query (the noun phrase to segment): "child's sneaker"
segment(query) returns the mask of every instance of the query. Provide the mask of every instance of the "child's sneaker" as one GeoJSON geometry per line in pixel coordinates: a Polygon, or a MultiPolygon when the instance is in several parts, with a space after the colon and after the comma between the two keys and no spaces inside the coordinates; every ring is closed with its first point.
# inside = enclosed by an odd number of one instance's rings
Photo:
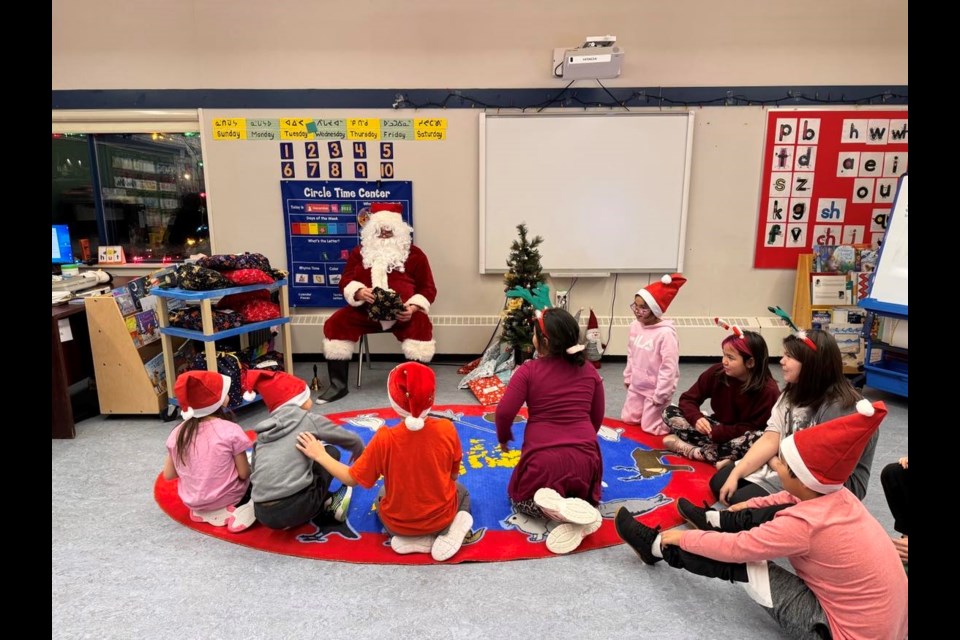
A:
{"type": "Polygon", "coordinates": [[[437,537],[432,546],[431,553],[433,559],[441,562],[450,558],[459,551],[466,536],[470,533],[473,523],[473,517],[469,512],[463,511],[458,511],[454,519],[447,532],[437,537]]]}
{"type": "Polygon", "coordinates": [[[238,533],[243,531],[250,527],[256,520],[253,501],[251,500],[244,504],[236,507],[226,507],[230,515],[226,521],[227,529],[232,533],[238,533]]]}
{"type": "Polygon", "coordinates": [[[721,531],[720,526],[714,526],[708,519],[708,513],[714,511],[717,515],[717,520],[719,523],[719,513],[714,510],[705,502],[703,507],[698,507],[685,498],[681,497],[677,503],[677,511],[690,525],[699,530],[714,531],[721,531]]]}
{"type": "Polygon", "coordinates": [[[586,501],[578,498],[564,498],[555,490],[548,488],[541,488],[535,493],[533,498],[534,502],[548,518],[562,522],[583,525],[591,524],[601,517],[599,511],[586,501]]]}
{"type": "Polygon", "coordinates": [[[419,536],[415,537],[405,536],[395,536],[390,537],[390,545],[394,552],[399,554],[422,553],[431,553],[436,536],[419,536]]]}
{"type": "Polygon", "coordinates": [[[651,565],[663,559],[652,554],[653,545],[659,534],[659,528],[653,529],[637,521],[626,508],[622,507],[618,511],[615,518],[615,526],[618,534],[639,556],[645,564],[651,565]]]}
{"type": "Polygon", "coordinates": [[[227,507],[208,511],[196,511],[190,510],[189,515],[190,519],[195,522],[204,522],[213,526],[220,527],[225,526],[231,514],[227,507]]]}
{"type": "Polygon", "coordinates": [[[602,518],[598,518],[593,524],[582,525],[567,523],[560,524],[551,531],[546,539],[546,545],[549,550],[556,554],[564,554],[569,553],[577,549],[584,538],[596,532],[602,526],[602,518]]]}
{"type": "Polygon", "coordinates": [[[326,510],[330,512],[335,520],[339,522],[344,522],[350,505],[353,489],[354,488],[343,484],[334,494],[328,498],[324,505],[326,510]]]}

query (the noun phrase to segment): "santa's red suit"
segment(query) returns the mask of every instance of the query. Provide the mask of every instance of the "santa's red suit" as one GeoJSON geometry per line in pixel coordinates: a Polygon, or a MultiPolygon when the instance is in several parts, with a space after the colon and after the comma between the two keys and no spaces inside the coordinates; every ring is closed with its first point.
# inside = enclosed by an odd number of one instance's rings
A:
{"type": "MultiPolygon", "coordinates": [[[[400,259],[396,257],[391,261],[380,260],[370,248],[364,250],[362,245],[354,248],[350,254],[340,281],[340,288],[349,306],[336,311],[324,324],[324,354],[327,360],[350,360],[359,339],[365,334],[389,330],[400,340],[404,358],[428,363],[435,355],[435,343],[428,314],[437,293],[429,261],[422,250],[411,243],[402,264],[394,265],[400,259]],[[405,305],[412,304],[421,308],[406,322],[382,322],[369,318],[366,303],[354,298],[359,289],[375,287],[394,290],[405,305]]],[[[385,211],[372,215],[367,225],[393,225],[396,233],[401,225],[409,229],[396,213],[385,211]]]]}

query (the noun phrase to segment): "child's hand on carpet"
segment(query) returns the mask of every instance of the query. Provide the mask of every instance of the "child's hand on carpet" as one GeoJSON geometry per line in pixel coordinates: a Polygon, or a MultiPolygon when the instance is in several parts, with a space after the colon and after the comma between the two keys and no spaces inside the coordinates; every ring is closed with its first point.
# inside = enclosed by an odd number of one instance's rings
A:
{"type": "Polygon", "coordinates": [[[308,457],[320,463],[324,457],[330,457],[326,451],[323,442],[318,440],[312,433],[306,432],[301,432],[298,436],[296,446],[298,450],[308,457]]]}

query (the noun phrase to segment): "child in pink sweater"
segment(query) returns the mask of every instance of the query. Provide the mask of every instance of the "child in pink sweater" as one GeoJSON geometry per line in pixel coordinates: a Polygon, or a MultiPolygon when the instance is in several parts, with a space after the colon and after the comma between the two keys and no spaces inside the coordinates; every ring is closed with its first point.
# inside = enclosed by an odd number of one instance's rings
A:
{"type": "MultiPolygon", "coordinates": [[[[617,531],[647,565],[665,559],[670,566],[702,575],[742,583],[750,595],[793,637],[831,637],[837,639],[901,639],[908,636],[907,577],[883,528],[843,484],[856,465],[860,455],[887,411],[882,401],[872,404],[864,400],[857,404],[860,412],[845,416],[794,433],[783,440],[779,455],[770,461],[783,482],[784,492],[755,498],[731,507],[734,512],[787,504],[771,520],[737,533],[671,530],[661,533],[636,521],[627,510],[621,508],[616,517],[617,531]],[[786,556],[796,573],[789,572],[769,560],[786,556]]],[[[707,529],[720,524],[707,521],[707,529]]]]}
{"type": "Polygon", "coordinates": [[[623,374],[624,385],[627,390],[625,401],[621,413],[621,420],[629,424],[639,425],[645,432],[655,435],[664,435],[670,432],[662,417],[662,412],[671,401],[679,380],[679,344],[675,327],[672,321],[662,316],[686,280],[680,273],[665,275],[659,280],[637,291],[630,307],[636,318],[629,328],[627,351],[627,362],[623,374]]]}

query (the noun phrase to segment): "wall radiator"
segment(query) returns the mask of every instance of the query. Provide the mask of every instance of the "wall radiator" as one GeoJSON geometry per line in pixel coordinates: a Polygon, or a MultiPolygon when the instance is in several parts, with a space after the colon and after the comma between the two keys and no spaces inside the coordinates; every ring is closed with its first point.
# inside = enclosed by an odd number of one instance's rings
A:
{"type": "MultiPolygon", "coordinates": [[[[438,346],[438,353],[463,354],[479,353],[489,341],[499,320],[499,315],[435,315],[431,317],[438,346]]],[[[725,333],[714,324],[713,317],[681,316],[672,318],[677,328],[681,356],[704,357],[719,357],[725,333]]],[[[322,326],[329,314],[294,314],[291,319],[294,353],[322,353],[322,326]]],[[[782,325],[778,317],[722,316],[728,321],[745,329],[759,332],[766,340],[771,357],[778,358],[782,352],[782,339],[789,334],[789,328],[782,325]]],[[[609,316],[598,316],[601,338],[606,343],[609,334],[608,355],[624,356],[628,327],[633,318],[629,316],[614,316],[611,329],[609,316]]],[[[391,335],[371,335],[371,350],[375,353],[400,353],[399,342],[391,335]]],[[[581,326],[585,327],[590,313],[585,311],[581,316],[581,326]]]]}

